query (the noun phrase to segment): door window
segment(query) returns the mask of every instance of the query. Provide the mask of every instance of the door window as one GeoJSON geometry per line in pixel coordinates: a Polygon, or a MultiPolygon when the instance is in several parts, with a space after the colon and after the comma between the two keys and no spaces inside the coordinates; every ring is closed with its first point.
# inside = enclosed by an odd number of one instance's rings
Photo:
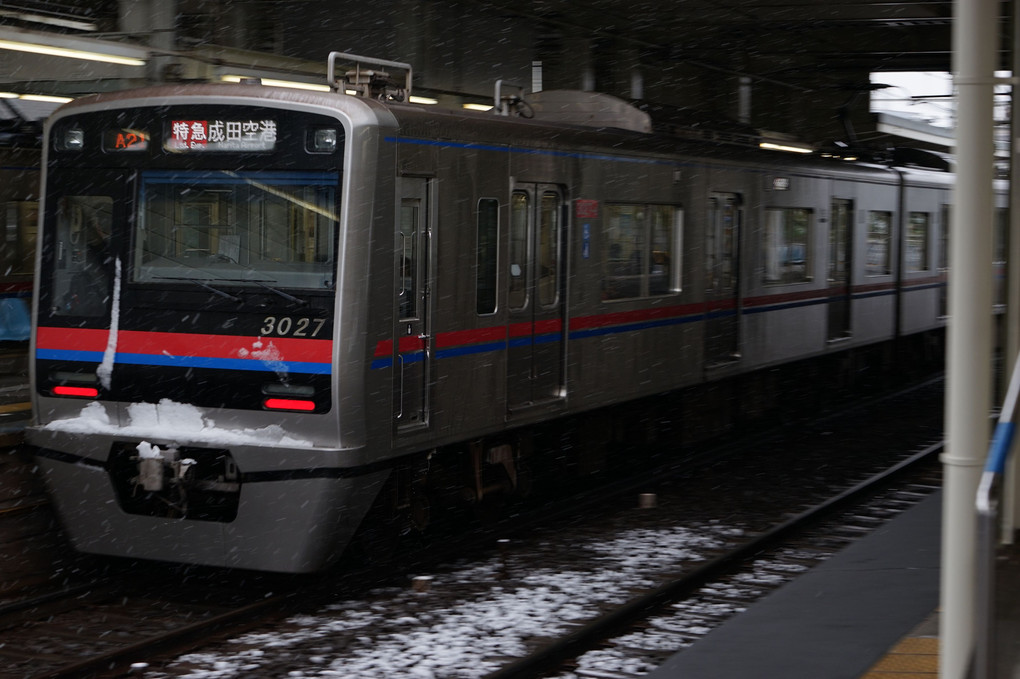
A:
{"type": "Polygon", "coordinates": [[[558,193],[550,191],[542,193],[538,232],[537,283],[539,304],[545,307],[555,306],[559,298],[559,286],[560,246],[559,242],[560,202],[558,193]]]}
{"type": "Polygon", "coordinates": [[[398,296],[399,314],[401,321],[419,318],[418,269],[418,228],[421,207],[419,199],[410,199],[406,198],[402,201],[400,216],[399,246],[400,250],[398,296]]]}
{"type": "Polygon", "coordinates": [[[528,275],[529,271],[528,260],[528,242],[530,215],[530,201],[527,192],[519,191],[513,193],[511,197],[510,256],[510,270],[508,303],[511,310],[520,310],[526,307],[528,302],[528,275]]]}

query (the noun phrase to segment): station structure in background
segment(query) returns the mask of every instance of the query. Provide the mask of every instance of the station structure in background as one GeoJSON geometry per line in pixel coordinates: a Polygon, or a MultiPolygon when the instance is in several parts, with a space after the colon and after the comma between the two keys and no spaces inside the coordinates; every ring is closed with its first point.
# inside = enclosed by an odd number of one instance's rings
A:
{"type": "MultiPolygon", "coordinates": [[[[0,118],[39,118],[68,98],[160,82],[217,81],[259,76],[266,83],[326,90],[323,55],[331,49],[413,63],[419,102],[454,106],[491,106],[493,82],[518,83],[524,91],[575,89],[601,91],[654,108],[675,127],[718,129],[813,150],[857,155],[858,147],[913,146],[940,150],[953,143],[959,180],[953,205],[948,360],[946,479],[943,532],[943,568],[941,677],[965,677],[974,646],[975,494],[988,440],[988,415],[993,406],[991,299],[992,183],[996,179],[994,87],[1016,85],[996,72],[1016,71],[1016,0],[904,0],[892,4],[866,0],[743,0],[738,4],[691,0],[675,5],[627,0],[379,0],[370,4],[321,0],[100,0],[84,3],[21,0],[0,5],[0,118]],[[886,71],[953,71],[957,94],[957,136],[872,115],[867,107],[874,74],[886,71]]],[[[1002,539],[1011,542],[1020,516],[1015,472],[1003,501],[1002,539]]],[[[1020,324],[1010,303],[1005,354],[1008,368],[1020,349],[1020,324]]],[[[1020,261],[1020,211],[1011,210],[1010,262],[1020,261]]],[[[1020,300],[1020,275],[1009,266],[1009,300],[1020,300]]],[[[1010,149],[1020,149],[1020,133],[1014,128],[1010,149]]]]}

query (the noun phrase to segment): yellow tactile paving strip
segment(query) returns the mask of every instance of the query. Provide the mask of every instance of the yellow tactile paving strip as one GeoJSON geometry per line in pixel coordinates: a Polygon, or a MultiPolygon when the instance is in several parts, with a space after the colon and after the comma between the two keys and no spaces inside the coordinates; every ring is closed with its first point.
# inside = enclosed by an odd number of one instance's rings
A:
{"type": "Polygon", "coordinates": [[[937,637],[925,636],[923,637],[908,637],[903,639],[869,670],[861,679],[938,679],[939,641],[937,637]]]}
{"type": "Polygon", "coordinates": [[[31,402],[20,402],[18,403],[0,404],[0,414],[5,414],[15,412],[21,412],[30,410],[31,406],[31,402]]]}

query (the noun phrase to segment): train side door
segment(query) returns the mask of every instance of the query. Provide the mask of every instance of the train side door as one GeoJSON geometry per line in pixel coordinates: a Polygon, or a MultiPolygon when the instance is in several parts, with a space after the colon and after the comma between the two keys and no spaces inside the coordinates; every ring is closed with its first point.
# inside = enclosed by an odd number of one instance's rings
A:
{"type": "Polygon", "coordinates": [[[739,260],[739,249],[742,212],[740,194],[713,192],[710,196],[705,238],[706,254],[706,289],[705,354],[706,365],[711,366],[732,362],[740,358],[739,260]]]}
{"type": "Polygon", "coordinates": [[[833,198],[831,204],[828,273],[828,339],[831,341],[848,338],[851,334],[851,304],[852,296],[851,265],[853,241],[853,222],[854,216],[853,201],[833,198]]]}
{"type": "Polygon", "coordinates": [[[429,179],[402,177],[400,181],[400,203],[398,207],[396,236],[397,274],[396,294],[397,310],[394,342],[395,346],[395,382],[394,417],[398,429],[426,427],[429,422],[429,383],[432,349],[429,318],[430,304],[430,276],[431,208],[429,179]]]}
{"type": "Polygon", "coordinates": [[[564,352],[565,314],[566,303],[563,282],[565,217],[563,193],[556,185],[542,184],[517,185],[511,196],[508,308],[509,312],[507,376],[507,406],[511,410],[563,398],[565,394],[564,352]]]}

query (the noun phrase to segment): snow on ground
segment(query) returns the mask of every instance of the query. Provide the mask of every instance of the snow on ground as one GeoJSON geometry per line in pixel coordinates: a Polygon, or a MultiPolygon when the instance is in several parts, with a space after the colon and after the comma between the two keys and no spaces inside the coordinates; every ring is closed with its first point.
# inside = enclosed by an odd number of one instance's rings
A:
{"type": "MultiPolygon", "coordinates": [[[[603,606],[619,604],[628,599],[635,588],[655,587],[654,573],[674,572],[681,561],[701,560],[703,552],[721,547],[736,531],[716,525],[699,528],[630,529],[611,539],[571,548],[572,565],[563,569],[544,567],[531,569],[528,559],[534,556],[506,554],[433,575],[430,593],[396,588],[374,591],[363,600],[335,603],[313,614],[291,617],[280,629],[243,635],[229,642],[236,650],[183,655],[168,669],[173,675],[201,679],[225,679],[252,675],[296,678],[353,677],[360,679],[426,679],[483,677],[525,653],[536,640],[561,636],[572,626],[597,616],[603,606]],[[585,550],[590,568],[578,568],[576,550],[585,550]],[[438,606],[431,600],[455,603],[438,606]],[[460,589],[462,596],[449,598],[460,589]]],[[[169,675],[152,670],[144,675],[153,679],[169,675]]]]}

